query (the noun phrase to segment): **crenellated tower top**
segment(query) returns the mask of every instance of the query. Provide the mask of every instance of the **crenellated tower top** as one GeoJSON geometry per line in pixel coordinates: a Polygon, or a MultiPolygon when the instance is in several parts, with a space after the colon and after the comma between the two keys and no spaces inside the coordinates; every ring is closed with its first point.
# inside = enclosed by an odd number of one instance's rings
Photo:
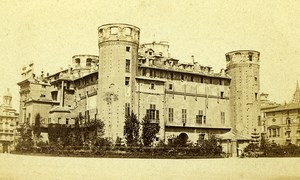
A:
{"type": "Polygon", "coordinates": [[[139,40],[140,28],[136,27],[137,26],[127,24],[119,23],[115,23],[113,24],[106,24],[99,27],[98,28],[99,45],[104,42],[111,41],[125,41],[132,42],[138,44],[139,42],[139,40]]]}

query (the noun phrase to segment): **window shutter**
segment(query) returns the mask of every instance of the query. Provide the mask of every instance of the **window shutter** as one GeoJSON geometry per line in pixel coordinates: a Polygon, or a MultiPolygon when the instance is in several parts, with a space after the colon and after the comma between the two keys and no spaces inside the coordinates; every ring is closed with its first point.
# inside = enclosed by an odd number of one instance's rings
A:
{"type": "Polygon", "coordinates": [[[147,109],[146,111],[146,115],[149,119],[150,117],[150,109],[147,109]]]}
{"type": "Polygon", "coordinates": [[[156,119],[158,122],[159,118],[159,110],[156,110],[156,119]]]}

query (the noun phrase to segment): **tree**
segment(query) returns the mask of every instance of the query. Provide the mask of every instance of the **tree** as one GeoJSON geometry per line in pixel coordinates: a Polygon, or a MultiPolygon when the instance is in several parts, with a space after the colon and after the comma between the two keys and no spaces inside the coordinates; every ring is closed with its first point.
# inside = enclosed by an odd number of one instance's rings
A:
{"type": "Polygon", "coordinates": [[[19,130],[20,134],[20,136],[18,140],[17,141],[16,150],[21,152],[26,151],[24,152],[28,151],[27,152],[32,150],[34,143],[32,136],[32,130],[30,126],[29,127],[29,123],[24,123],[19,130]]]}
{"type": "Polygon", "coordinates": [[[148,116],[147,115],[143,118],[142,125],[142,136],[141,136],[143,144],[146,146],[150,146],[154,140],[156,136],[156,135],[159,131],[160,127],[158,123],[151,123],[151,122],[148,116]]]}
{"type": "Polygon", "coordinates": [[[38,142],[40,139],[41,137],[42,139],[41,132],[41,117],[40,113],[37,113],[35,117],[35,123],[33,127],[33,131],[34,135],[38,142]]]}
{"type": "Polygon", "coordinates": [[[124,128],[125,132],[125,137],[127,144],[127,145],[131,146],[133,145],[137,145],[139,140],[139,134],[140,122],[138,120],[136,115],[132,112],[131,115],[126,116],[125,120],[125,124],[124,128]]]}

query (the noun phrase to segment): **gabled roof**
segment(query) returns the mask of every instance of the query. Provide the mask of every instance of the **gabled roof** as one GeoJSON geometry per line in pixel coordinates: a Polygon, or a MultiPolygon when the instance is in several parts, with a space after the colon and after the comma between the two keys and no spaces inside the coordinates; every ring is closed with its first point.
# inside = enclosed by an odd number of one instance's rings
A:
{"type": "Polygon", "coordinates": [[[247,137],[237,133],[233,131],[230,131],[224,134],[217,135],[217,137],[221,138],[223,140],[251,140],[251,139],[247,137]]]}

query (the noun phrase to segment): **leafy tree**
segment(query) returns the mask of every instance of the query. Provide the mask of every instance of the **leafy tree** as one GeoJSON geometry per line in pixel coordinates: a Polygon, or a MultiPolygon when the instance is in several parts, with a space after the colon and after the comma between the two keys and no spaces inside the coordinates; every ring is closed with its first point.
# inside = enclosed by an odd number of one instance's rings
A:
{"type": "Polygon", "coordinates": [[[41,140],[39,139],[42,138],[41,133],[41,118],[42,118],[40,114],[41,113],[37,113],[35,117],[35,123],[33,127],[33,132],[35,136],[35,137],[37,140],[37,141],[41,140]]]}
{"type": "Polygon", "coordinates": [[[125,119],[125,127],[124,125],[125,133],[125,137],[127,144],[127,145],[131,146],[138,145],[139,139],[139,132],[140,124],[139,120],[138,120],[136,115],[132,112],[130,116],[129,114],[125,119]]]}
{"type": "Polygon", "coordinates": [[[32,130],[30,126],[29,127],[29,123],[24,123],[19,130],[20,134],[20,136],[17,141],[16,150],[21,152],[26,151],[28,151],[27,152],[32,150],[34,143],[32,136],[32,130]]]}
{"type": "Polygon", "coordinates": [[[142,125],[142,136],[141,136],[143,144],[146,146],[150,146],[154,140],[156,136],[156,135],[159,131],[160,127],[158,123],[151,123],[151,122],[148,116],[147,115],[143,118],[142,125]]]}

